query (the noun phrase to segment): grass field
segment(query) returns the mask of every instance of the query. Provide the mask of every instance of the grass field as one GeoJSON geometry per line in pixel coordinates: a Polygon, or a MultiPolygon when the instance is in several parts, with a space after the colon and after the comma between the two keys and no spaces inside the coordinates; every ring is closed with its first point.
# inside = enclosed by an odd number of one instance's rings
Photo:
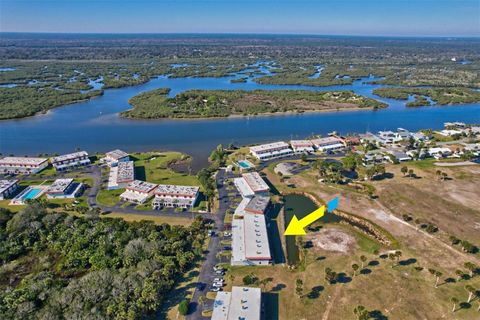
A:
{"type": "Polygon", "coordinates": [[[109,190],[101,189],[98,193],[96,199],[99,204],[106,206],[113,206],[120,201],[119,196],[126,190],[124,189],[109,190]]]}
{"type": "Polygon", "coordinates": [[[191,161],[184,155],[177,152],[150,152],[146,153],[137,153],[132,155],[135,160],[135,167],[137,179],[159,184],[169,184],[184,185],[201,186],[196,176],[174,171],[169,164],[178,161],[182,161],[186,162],[191,161]]]}
{"type": "Polygon", "coordinates": [[[166,217],[154,216],[138,214],[133,214],[117,213],[113,212],[102,216],[103,217],[116,218],[120,218],[124,220],[129,222],[146,220],[147,221],[152,221],[156,224],[160,225],[165,223],[173,225],[178,225],[187,226],[192,223],[193,219],[185,218],[181,217],[177,217],[173,215],[170,217],[166,217]]]}

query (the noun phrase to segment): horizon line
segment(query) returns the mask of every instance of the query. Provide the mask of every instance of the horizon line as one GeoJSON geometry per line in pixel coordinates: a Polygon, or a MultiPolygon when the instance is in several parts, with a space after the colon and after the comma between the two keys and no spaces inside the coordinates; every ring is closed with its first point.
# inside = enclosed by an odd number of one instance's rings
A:
{"type": "Polygon", "coordinates": [[[283,32],[279,33],[263,32],[187,32],[77,32],[45,31],[0,31],[0,34],[42,34],[75,35],[249,35],[256,36],[254,35],[296,36],[306,36],[329,37],[370,37],[389,38],[387,37],[396,38],[480,38],[480,35],[405,35],[397,34],[399,35],[379,34],[332,34],[310,33],[293,33],[283,32]]]}

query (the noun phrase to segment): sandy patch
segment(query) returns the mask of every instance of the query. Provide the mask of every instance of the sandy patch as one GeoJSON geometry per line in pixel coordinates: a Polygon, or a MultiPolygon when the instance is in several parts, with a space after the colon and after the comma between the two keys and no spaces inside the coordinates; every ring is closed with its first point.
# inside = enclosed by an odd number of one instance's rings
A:
{"type": "Polygon", "coordinates": [[[372,209],[374,208],[367,210],[375,216],[375,218],[384,222],[389,222],[394,221],[396,220],[384,211],[380,209],[372,209]]]}
{"type": "Polygon", "coordinates": [[[341,230],[333,228],[324,228],[317,232],[313,233],[309,233],[306,237],[306,241],[311,241],[315,247],[328,251],[340,252],[346,254],[352,252],[356,247],[356,241],[354,237],[348,234],[341,230]]]}

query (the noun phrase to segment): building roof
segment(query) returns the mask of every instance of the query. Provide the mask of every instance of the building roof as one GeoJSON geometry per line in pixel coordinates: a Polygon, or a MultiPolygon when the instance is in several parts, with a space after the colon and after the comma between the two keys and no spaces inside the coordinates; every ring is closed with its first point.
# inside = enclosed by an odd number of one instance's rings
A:
{"type": "Polygon", "coordinates": [[[0,159],[0,165],[22,165],[35,166],[39,166],[49,160],[45,158],[31,157],[6,157],[2,159],[0,159]]]}
{"type": "Polygon", "coordinates": [[[159,195],[160,196],[164,195],[167,196],[174,196],[195,197],[199,191],[199,187],[193,186],[168,185],[158,185],[158,186],[155,190],[155,195],[159,195]]]}
{"type": "Polygon", "coordinates": [[[243,287],[238,287],[234,286],[231,293],[229,292],[218,292],[215,299],[213,307],[212,320],[260,320],[261,316],[261,288],[243,287]]]}
{"type": "Polygon", "coordinates": [[[121,198],[127,200],[125,201],[138,202],[143,202],[149,198],[149,197],[148,193],[138,193],[128,190],[127,190],[121,194],[120,197],[121,198]]]}
{"type": "Polygon", "coordinates": [[[263,179],[257,172],[251,172],[243,174],[242,175],[243,178],[254,193],[262,192],[266,192],[270,189],[266,182],[263,179]]]}
{"type": "Polygon", "coordinates": [[[319,138],[311,140],[311,141],[314,145],[318,147],[321,146],[336,144],[341,143],[339,144],[343,144],[341,139],[334,137],[326,137],[324,138],[319,138]]]}
{"type": "Polygon", "coordinates": [[[249,186],[245,180],[246,179],[240,178],[234,178],[234,184],[239,192],[243,198],[248,197],[253,197],[255,194],[249,186]]]}
{"type": "Polygon", "coordinates": [[[269,150],[276,149],[285,149],[289,148],[289,146],[286,142],[282,141],[278,141],[280,142],[276,142],[250,147],[250,151],[258,153],[259,152],[268,152],[269,150]]]}
{"type": "Polygon", "coordinates": [[[106,153],[106,157],[116,160],[118,160],[126,157],[130,155],[129,154],[121,150],[117,149],[106,153]]]}
{"type": "Polygon", "coordinates": [[[245,257],[248,260],[271,260],[271,256],[265,217],[264,215],[248,214],[243,217],[244,227],[245,257]]]}
{"type": "Polygon", "coordinates": [[[125,162],[120,162],[116,168],[115,170],[117,171],[116,182],[118,183],[122,183],[129,182],[133,180],[134,180],[135,173],[134,166],[134,162],[132,161],[127,161],[125,162]]]}
{"type": "Polygon", "coordinates": [[[84,157],[88,157],[88,153],[85,151],[81,151],[73,153],[72,153],[59,156],[55,157],[52,158],[52,163],[67,161],[69,161],[84,157]]]}
{"type": "Polygon", "coordinates": [[[291,140],[290,142],[291,146],[295,148],[304,147],[313,147],[313,143],[309,140],[291,140]]]}
{"type": "Polygon", "coordinates": [[[243,210],[249,213],[260,214],[264,214],[270,202],[270,198],[266,196],[254,196],[248,203],[243,210]]]}
{"type": "Polygon", "coordinates": [[[126,188],[126,189],[142,193],[149,193],[158,186],[156,184],[143,181],[139,180],[133,180],[126,188]]]}
{"type": "Polygon", "coordinates": [[[65,191],[70,185],[73,181],[73,179],[69,178],[71,179],[66,178],[68,179],[56,179],[52,185],[47,189],[47,193],[64,193],[65,191]]]}
{"type": "Polygon", "coordinates": [[[14,185],[18,183],[18,180],[0,180],[0,194],[1,194],[14,185]]]}

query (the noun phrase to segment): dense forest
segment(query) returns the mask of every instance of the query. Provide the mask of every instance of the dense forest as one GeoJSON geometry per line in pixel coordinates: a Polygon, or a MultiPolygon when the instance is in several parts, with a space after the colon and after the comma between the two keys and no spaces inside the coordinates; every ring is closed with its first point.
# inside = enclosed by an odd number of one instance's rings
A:
{"type": "Polygon", "coordinates": [[[233,115],[253,115],[269,113],[289,112],[327,111],[357,108],[370,108],[375,109],[385,107],[387,105],[373,99],[362,97],[350,91],[321,92],[302,90],[277,90],[273,91],[261,90],[248,91],[236,90],[232,91],[226,90],[194,90],[181,93],[170,99],[167,95],[170,90],[164,88],[142,93],[128,100],[134,108],[120,114],[125,117],[146,119],[163,118],[190,118],[213,117],[225,117],[233,115]]]}
{"type": "Polygon", "coordinates": [[[0,318],[5,319],[139,319],[155,312],[159,307],[165,295],[174,285],[177,277],[187,271],[201,254],[205,235],[205,223],[199,216],[190,227],[164,225],[158,226],[148,222],[127,223],[120,219],[99,218],[98,216],[76,217],[61,213],[49,213],[41,204],[36,203],[15,214],[0,208],[0,318]]]}

